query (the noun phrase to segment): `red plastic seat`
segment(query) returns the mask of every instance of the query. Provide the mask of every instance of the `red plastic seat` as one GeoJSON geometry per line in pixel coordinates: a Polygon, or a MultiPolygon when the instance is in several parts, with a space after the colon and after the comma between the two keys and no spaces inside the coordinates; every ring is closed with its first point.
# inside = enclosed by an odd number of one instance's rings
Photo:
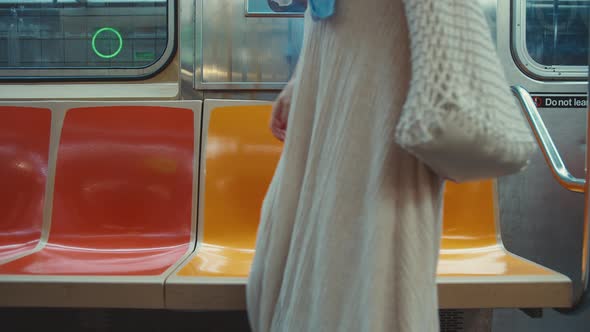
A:
{"type": "MultiPolygon", "coordinates": [[[[118,296],[125,297],[125,292],[117,294],[122,288],[108,288],[116,292],[111,299],[104,301],[86,300],[88,288],[80,288],[79,294],[50,301],[36,299],[23,302],[16,299],[17,294],[12,290],[13,297],[5,302],[27,305],[122,306],[163,307],[163,284],[165,273],[193,249],[193,181],[195,165],[195,120],[199,118],[189,107],[129,106],[75,107],[67,111],[62,130],[57,159],[51,227],[47,244],[38,252],[0,266],[0,275],[27,276],[39,284],[56,281],[69,285],[83,283],[88,278],[61,279],[54,276],[118,277],[99,282],[102,286],[123,285],[127,283],[149,283],[150,279],[157,284],[157,293],[148,302],[131,304],[127,299],[117,300],[118,296]]],[[[24,286],[16,281],[0,284],[0,292],[8,285],[24,286]]]]}
{"type": "Polygon", "coordinates": [[[51,113],[49,109],[45,108],[6,106],[0,106],[0,202],[0,262],[5,261],[32,250],[36,247],[40,240],[42,231],[43,211],[46,189],[51,122],[51,113]]]}

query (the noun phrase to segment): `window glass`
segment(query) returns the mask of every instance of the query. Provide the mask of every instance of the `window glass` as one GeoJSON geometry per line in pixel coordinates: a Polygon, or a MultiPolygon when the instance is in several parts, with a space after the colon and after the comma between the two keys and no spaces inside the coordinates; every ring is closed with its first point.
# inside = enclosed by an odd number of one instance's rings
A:
{"type": "Polygon", "coordinates": [[[167,0],[0,0],[0,70],[29,69],[39,68],[90,69],[144,68],[156,62],[164,54],[169,37],[167,0]]]}
{"type": "Polygon", "coordinates": [[[544,66],[584,66],[588,64],[588,24],[590,4],[590,0],[526,0],[526,48],[532,59],[544,66]]]}

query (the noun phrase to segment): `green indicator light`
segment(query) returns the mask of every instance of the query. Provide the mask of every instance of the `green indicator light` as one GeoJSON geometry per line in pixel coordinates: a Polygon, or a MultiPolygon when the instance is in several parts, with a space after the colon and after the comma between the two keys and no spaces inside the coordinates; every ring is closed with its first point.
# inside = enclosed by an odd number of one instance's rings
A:
{"type": "Polygon", "coordinates": [[[116,29],[109,27],[103,27],[95,32],[92,38],[92,48],[96,55],[100,57],[105,59],[109,59],[114,57],[118,55],[121,51],[123,47],[123,39],[121,35],[116,29]],[[106,54],[102,53],[97,49],[96,44],[96,40],[99,35],[104,32],[110,32],[114,34],[117,38],[119,42],[119,45],[116,51],[111,54],[106,54]]]}

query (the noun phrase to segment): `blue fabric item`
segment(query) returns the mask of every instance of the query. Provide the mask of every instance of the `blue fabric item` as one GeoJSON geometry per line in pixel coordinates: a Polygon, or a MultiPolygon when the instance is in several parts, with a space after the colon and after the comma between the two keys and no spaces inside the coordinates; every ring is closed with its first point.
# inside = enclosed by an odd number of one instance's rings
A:
{"type": "Polygon", "coordinates": [[[308,2],[311,13],[313,19],[317,21],[318,20],[326,19],[330,17],[334,14],[335,2],[337,0],[309,0],[308,2]]]}

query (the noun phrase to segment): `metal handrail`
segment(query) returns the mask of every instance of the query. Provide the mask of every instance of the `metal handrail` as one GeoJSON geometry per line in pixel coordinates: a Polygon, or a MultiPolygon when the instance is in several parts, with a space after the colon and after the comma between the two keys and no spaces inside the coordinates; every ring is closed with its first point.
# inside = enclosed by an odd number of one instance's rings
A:
{"type": "Polygon", "coordinates": [[[583,246],[581,282],[582,288],[574,296],[573,308],[558,311],[568,313],[577,313],[586,308],[590,305],[589,280],[590,273],[589,269],[590,263],[590,207],[589,194],[586,188],[586,180],[574,177],[568,170],[563,161],[540,115],[535,103],[527,90],[520,86],[513,86],[512,91],[519,101],[522,107],[525,116],[534,133],[539,146],[552,173],[557,180],[562,186],[571,191],[586,194],[585,201],[583,246]]]}
{"type": "Polygon", "coordinates": [[[563,161],[544,123],[530,94],[523,88],[519,86],[513,86],[512,90],[522,106],[524,113],[532,129],[543,154],[549,166],[552,173],[559,183],[567,189],[572,191],[581,193],[585,192],[585,180],[574,177],[568,170],[563,161]]]}

